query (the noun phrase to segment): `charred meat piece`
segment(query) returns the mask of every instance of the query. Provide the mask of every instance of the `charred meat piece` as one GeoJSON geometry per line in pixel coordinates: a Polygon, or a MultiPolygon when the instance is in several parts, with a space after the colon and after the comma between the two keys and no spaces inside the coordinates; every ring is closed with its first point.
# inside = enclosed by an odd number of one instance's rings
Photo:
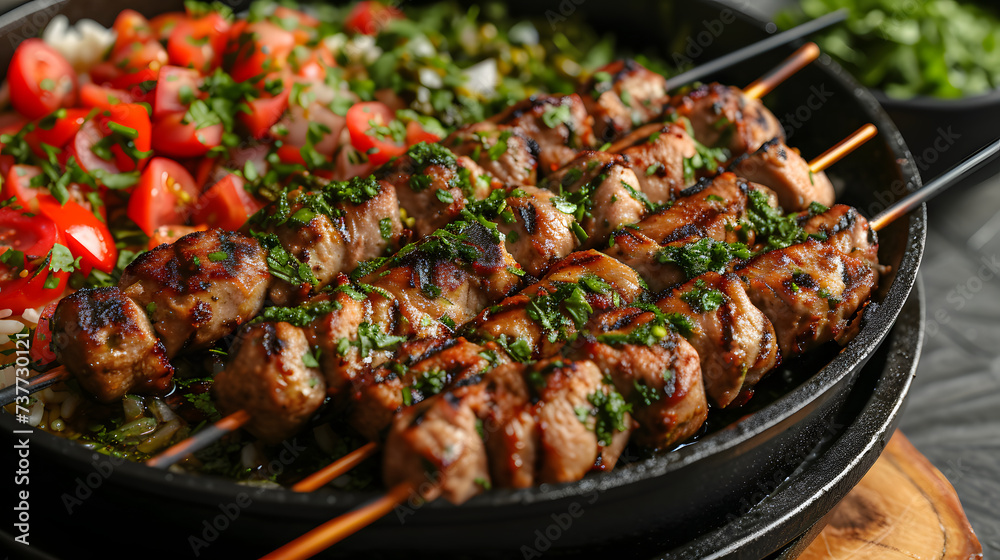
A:
{"type": "Polygon", "coordinates": [[[867,261],[877,272],[887,268],[878,263],[878,240],[876,232],[870,228],[868,221],[853,207],[838,204],[821,213],[805,212],[799,217],[799,224],[806,233],[817,238],[834,247],[843,254],[867,261]]]}
{"type": "Polygon", "coordinates": [[[499,216],[496,222],[499,230],[506,235],[505,245],[515,261],[529,274],[536,277],[543,275],[550,266],[579,247],[580,241],[573,227],[575,221],[572,213],[553,192],[535,187],[522,187],[509,190],[505,201],[507,210],[499,216]]]}
{"type": "Polygon", "coordinates": [[[464,156],[457,156],[440,144],[420,143],[409,148],[405,154],[376,170],[376,177],[393,185],[401,206],[409,215],[416,218],[414,230],[418,237],[427,236],[459,216],[467,201],[486,198],[495,186],[500,187],[499,181],[494,186],[494,180],[469,158],[464,156]]]}
{"type": "Polygon", "coordinates": [[[644,283],[632,269],[603,254],[590,250],[574,253],[553,266],[544,278],[494,306],[485,308],[467,328],[476,338],[497,341],[515,358],[523,360],[553,355],[575,333],[582,327],[593,313],[633,302],[644,292],[644,283]]]}
{"type": "Polygon", "coordinates": [[[500,232],[477,222],[454,222],[433,235],[402,249],[360,280],[363,285],[369,286],[369,300],[372,306],[372,322],[393,335],[411,337],[447,336],[459,325],[473,318],[479,310],[513,292],[520,284],[522,271],[505,248],[500,232]]]}
{"type": "Polygon", "coordinates": [[[263,249],[254,239],[239,233],[217,230],[187,234],[171,245],[164,244],[139,256],[124,271],[119,282],[121,290],[147,312],[170,357],[182,350],[204,348],[234,331],[242,324],[256,316],[263,304],[268,284],[271,279],[263,249]]]}
{"type": "Polygon", "coordinates": [[[513,105],[490,120],[498,124],[515,127],[534,140],[538,146],[538,173],[543,176],[556,170],[575,158],[579,150],[593,146],[595,142],[591,124],[593,120],[588,113],[581,98],[575,94],[558,96],[535,96],[513,105]]]}
{"type": "MultiPolygon", "coordinates": [[[[683,125],[676,123],[652,124],[640,127],[611,146],[608,150],[622,154],[637,177],[641,191],[653,203],[662,204],[671,200],[686,187],[694,183],[697,178],[693,165],[695,157],[699,157],[696,143],[683,125]]],[[[715,166],[710,163],[700,162],[699,168],[706,168],[711,173],[715,166]]]]}
{"type": "Polygon", "coordinates": [[[671,103],[678,115],[687,118],[693,127],[693,137],[706,146],[727,148],[733,156],[755,151],[771,139],[778,138],[784,141],[783,128],[777,119],[759,100],[747,98],[739,88],[714,83],[704,85],[674,98],[671,103]]]}
{"type": "Polygon", "coordinates": [[[308,267],[315,281],[299,283],[300,278],[290,283],[285,279],[277,278],[270,291],[270,298],[280,305],[292,305],[306,298],[312,289],[318,290],[331,283],[338,273],[351,271],[361,262],[381,255],[399,240],[402,230],[396,193],[392,185],[369,177],[329,183],[318,190],[295,189],[287,193],[286,198],[262,211],[251,220],[253,230],[276,236],[283,250],[308,267]]]}
{"type": "Polygon", "coordinates": [[[52,330],[51,347],[58,361],[72,373],[84,389],[102,402],[109,403],[120,399],[127,393],[164,393],[172,387],[171,381],[174,369],[168,360],[165,348],[157,337],[144,309],[115,287],[80,290],[62,299],[59,303],[51,320],[52,330]]]}
{"type": "Polygon", "coordinates": [[[780,139],[776,138],[764,143],[755,153],[742,155],[732,163],[729,169],[741,177],[768,187],[777,194],[779,204],[786,212],[799,212],[807,209],[812,202],[817,202],[825,206],[832,206],[835,201],[835,192],[832,184],[824,172],[812,173],[808,163],[799,155],[798,151],[788,147],[780,139]]]}
{"type": "Polygon", "coordinates": [[[612,231],[624,225],[638,222],[654,205],[642,192],[639,181],[623,156],[606,152],[584,151],[575,159],[546,178],[541,186],[561,195],[562,199],[576,206],[574,213],[587,236],[585,246],[592,247],[603,242],[612,231]]]}
{"type": "Polygon", "coordinates": [[[766,373],[778,364],[780,357],[774,329],[770,321],[751,301],[744,286],[735,275],[709,272],[673,290],[655,304],[664,314],[677,313],[689,319],[692,328],[688,339],[701,358],[701,369],[707,394],[714,404],[724,408],[734,402],[743,390],[751,388],[766,373]]]}
{"type": "Polygon", "coordinates": [[[247,430],[267,444],[277,443],[297,433],[318,409],[326,397],[326,387],[322,376],[317,368],[305,365],[303,356],[313,352],[303,331],[285,322],[264,322],[249,326],[240,332],[225,368],[215,376],[212,391],[215,402],[222,414],[231,414],[239,410],[247,411],[251,417],[247,430]]]}
{"type": "Polygon", "coordinates": [[[443,143],[457,154],[468,157],[505,186],[530,186],[536,184],[539,153],[539,144],[518,128],[486,121],[465,126],[452,133],[443,143]]]}
{"type": "Polygon", "coordinates": [[[411,406],[447,389],[478,383],[486,371],[505,361],[504,354],[493,345],[487,348],[460,338],[438,339],[420,355],[407,360],[398,360],[383,365],[370,374],[363,376],[355,387],[353,393],[349,422],[357,431],[374,442],[379,439],[384,429],[390,425],[394,413],[403,406],[411,406]]]}
{"type": "Polygon", "coordinates": [[[844,345],[857,333],[862,316],[860,312],[869,299],[876,282],[876,275],[867,261],[845,255],[832,245],[810,239],[803,243],[765,253],[738,267],[733,271],[745,282],[750,299],[774,324],[782,356],[792,358],[833,339],[844,345]]]}
{"type": "Polygon", "coordinates": [[[616,140],[636,127],[654,120],[663,114],[670,101],[665,77],[647,69],[632,59],[626,59],[613,62],[600,69],[579,90],[588,112],[594,117],[594,132],[598,145],[616,140]]]}
{"type": "Polygon", "coordinates": [[[605,376],[612,379],[617,389],[632,406],[632,417],[639,423],[632,435],[633,441],[640,445],[661,449],[668,448],[693,436],[705,422],[708,411],[698,353],[684,338],[663,324],[653,312],[635,308],[624,308],[609,311],[595,317],[589,328],[596,338],[589,338],[569,356],[573,358],[592,360],[605,376]]]}

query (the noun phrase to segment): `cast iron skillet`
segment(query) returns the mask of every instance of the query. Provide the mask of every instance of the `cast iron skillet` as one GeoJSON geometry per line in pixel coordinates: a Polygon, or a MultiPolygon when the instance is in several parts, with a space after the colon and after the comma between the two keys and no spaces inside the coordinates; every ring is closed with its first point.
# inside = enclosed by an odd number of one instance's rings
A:
{"type": "MultiPolygon", "coordinates": [[[[722,552],[733,542],[714,542],[710,536],[733,523],[820,448],[858,375],[892,327],[914,283],[924,244],[925,212],[923,208],[881,232],[881,261],[891,266],[859,335],[844,349],[828,347],[787,365],[759,386],[757,395],[745,409],[713,416],[706,434],[678,451],[650,457],[635,457],[611,473],[589,476],[579,482],[514,491],[491,491],[458,507],[440,501],[400,510],[340,544],[335,550],[402,553],[523,555],[595,549],[596,545],[638,544],[653,534],[659,550],[695,545],[702,534],[708,548],[722,552]]],[[[47,507],[67,509],[69,523],[123,543],[138,536],[157,552],[210,553],[243,546],[261,553],[371,498],[376,494],[325,490],[310,494],[249,488],[216,478],[172,474],[130,463],[111,465],[108,459],[60,438],[37,432],[31,437],[35,462],[58,472],[40,490],[51,494],[47,507]]],[[[767,103],[785,123],[790,142],[810,158],[868,121],[877,124],[881,134],[830,171],[842,201],[854,205],[870,216],[907,191],[921,186],[903,139],[874,99],[840,68],[824,56],[767,97],[767,103]]],[[[579,10],[599,29],[616,33],[621,42],[636,48],[681,52],[692,59],[709,58],[765,36],[761,24],[711,2],[674,4],[644,1],[604,3],[563,0],[512,4],[515,13],[541,15],[543,24],[564,25],[558,18],[579,10]],[[675,39],[691,36],[691,44],[675,39]]],[[[173,0],[105,0],[98,11],[86,0],[37,0],[0,17],[0,34],[9,38],[35,35],[59,12],[75,20],[87,16],[109,26],[120,9],[130,7],[151,15],[181,7],[173,0]]],[[[788,48],[759,58],[717,77],[722,82],[744,85],[789,54],[788,48]]],[[[0,63],[5,68],[16,42],[0,45],[0,63]]],[[[776,550],[798,534],[785,532],[763,554],[776,550]]],[[[803,530],[822,515],[822,510],[799,518],[803,530]]],[[[9,415],[2,416],[5,435],[18,427],[9,415]]],[[[854,465],[862,474],[871,462],[854,465]]],[[[690,553],[701,556],[704,547],[690,553]]]]}

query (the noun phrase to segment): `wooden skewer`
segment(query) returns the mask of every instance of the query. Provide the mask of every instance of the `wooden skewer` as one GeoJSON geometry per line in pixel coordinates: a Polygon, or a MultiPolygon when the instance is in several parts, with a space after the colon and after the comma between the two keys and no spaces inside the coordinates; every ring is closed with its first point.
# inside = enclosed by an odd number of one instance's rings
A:
{"type": "Polygon", "coordinates": [[[377,520],[405,501],[416,490],[412,484],[404,482],[392,488],[383,496],[369,503],[325,523],[261,558],[261,560],[284,560],[308,558],[324,550],[377,520]]]}
{"type": "Polygon", "coordinates": [[[152,458],[145,463],[149,466],[159,468],[167,468],[192,453],[210,445],[227,433],[234,431],[247,424],[252,419],[248,411],[240,410],[225,417],[194,435],[172,446],[162,453],[152,458]]]}
{"type": "Polygon", "coordinates": [[[36,375],[30,378],[23,384],[15,383],[0,390],[0,406],[6,406],[15,402],[18,396],[25,396],[45,389],[61,381],[69,379],[70,375],[64,365],[59,365],[47,372],[36,375]]]}
{"type": "Polygon", "coordinates": [[[817,173],[826,169],[833,164],[852,152],[858,147],[866,142],[877,134],[877,128],[870,123],[863,126],[846,138],[820,155],[809,162],[809,168],[811,172],[817,173]]]}
{"type": "Polygon", "coordinates": [[[377,442],[369,442],[303,479],[290,488],[295,492],[312,492],[354,468],[368,458],[374,455],[381,448],[377,442]]]}
{"type": "Polygon", "coordinates": [[[810,42],[797,49],[794,53],[773,70],[751,84],[744,89],[744,96],[753,99],[759,99],[771,91],[778,85],[816,59],[820,53],[819,47],[814,43],[810,42]]]}

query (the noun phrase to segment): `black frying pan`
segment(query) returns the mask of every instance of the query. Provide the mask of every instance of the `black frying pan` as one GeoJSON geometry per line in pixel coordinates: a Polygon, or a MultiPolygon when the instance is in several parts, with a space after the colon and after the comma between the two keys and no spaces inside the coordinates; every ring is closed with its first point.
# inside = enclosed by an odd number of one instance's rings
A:
{"type": "MultiPolygon", "coordinates": [[[[758,557],[776,550],[818,520],[840,497],[829,492],[823,505],[767,539],[757,539],[757,548],[726,548],[742,537],[724,529],[767,507],[756,504],[777,488],[844,425],[843,414],[860,414],[844,406],[860,373],[894,325],[913,287],[924,244],[925,214],[923,209],[881,231],[881,261],[894,269],[886,276],[860,334],[845,348],[828,347],[785,366],[760,385],[751,404],[739,411],[716,414],[699,440],[674,452],[633,460],[608,474],[588,476],[580,482],[516,491],[492,491],[457,507],[441,501],[398,511],[336,546],[337,553],[382,552],[388,557],[420,551],[434,555],[482,555],[534,557],[534,553],[596,551],[601,545],[617,547],[616,557],[676,548],[678,556],[701,556],[713,550],[758,557]]],[[[33,534],[64,552],[79,549],[61,536],[70,529],[96,549],[110,550],[127,542],[145,543],[151,553],[215,555],[236,550],[262,553],[369,499],[376,494],[327,490],[301,495],[281,489],[257,491],[218,478],[172,474],[130,463],[118,464],[59,437],[37,432],[30,439],[35,469],[48,471],[48,478],[33,478],[34,508],[64,522],[54,531],[39,514],[33,521],[33,534]]],[[[868,121],[876,124],[881,134],[828,172],[841,193],[840,198],[870,216],[921,183],[902,138],[873,97],[825,56],[778,88],[765,101],[788,126],[789,142],[811,158],[868,121]]],[[[667,49],[676,44],[694,58],[708,59],[766,36],[761,24],[709,2],[673,4],[644,1],[606,3],[555,0],[513,3],[513,12],[546,16],[558,26],[558,15],[579,10],[600,30],[615,32],[622,43],[637,49],[667,49]],[[677,40],[691,35],[694,44],[677,40]]],[[[182,6],[174,0],[36,0],[0,18],[0,36],[13,37],[37,33],[55,14],[64,13],[74,20],[87,16],[109,26],[120,9],[130,7],[151,15],[182,6]]],[[[765,55],[717,77],[722,82],[745,85],[789,54],[790,48],[765,55]]],[[[907,370],[915,359],[912,352],[881,358],[882,367],[907,370]]],[[[15,45],[0,41],[0,64],[5,67],[15,45]]],[[[18,426],[8,414],[0,417],[5,436],[18,426]]],[[[870,454],[853,468],[862,474],[875,459],[870,454]]],[[[920,314],[910,312],[907,321],[920,321],[920,314]]],[[[898,336],[919,336],[919,331],[907,330],[898,336]]]]}

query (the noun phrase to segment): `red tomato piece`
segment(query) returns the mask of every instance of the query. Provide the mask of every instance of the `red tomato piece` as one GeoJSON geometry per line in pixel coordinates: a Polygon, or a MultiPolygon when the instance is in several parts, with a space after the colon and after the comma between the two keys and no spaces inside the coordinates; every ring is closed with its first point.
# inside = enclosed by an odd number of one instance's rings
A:
{"type": "Polygon", "coordinates": [[[184,123],[184,113],[172,113],[164,116],[156,121],[155,126],[156,132],[153,139],[153,147],[157,152],[174,157],[195,157],[204,155],[211,149],[220,145],[224,128],[221,123],[198,129],[195,122],[184,123]]]}
{"type": "Polygon", "coordinates": [[[319,20],[300,11],[285,6],[279,5],[275,9],[272,15],[272,19],[280,21],[282,27],[287,29],[291,28],[297,44],[301,45],[309,42],[313,39],[320,24],[319,20]]]}
{"type": "Polygon", "coordinates": [[[233,231],[240,229],[246,223],[247,219],[265,205],[259,201],[244,188],[244,180],[236,174],[229,174],[202,194],[193,213],[192,218],[194,223],[207,225],[233,231]]]}
{"type": "Polygon", "coordinates": [[[391,21],[395,19],[400,19],[404,16],[399,10],[376,1],[366,1],[358,2],[345,19],[345,29],[349,32],[376,35],[391,21]]]}
{"type": "Polygon", "coordinates": [[[183,12],[166,12],[150,19],[150,25],[154,38],[160,41],[164,41],[168,40],[170,35],[178,23],[188,20],[187,14],[183,12]]]}
{"type": "Polygon", "coordinates": [[[252,100],[247,103],[250,109],[249,113],[239,112],[238,116],[239,120],[248,130],[251,136],[257,139],[263,138],[269,131],[272,126],[278,122],[288,107],[290,88],[284,88],[278,95],[271,97],[264,97],[252,100]]]}
{"type": "Polygon", "coordinates": [[[440,141],[441,137],[433,133],[427,131],[416,121],[410,121],[406,126],[406,142],[408,147],[421,142],[435,143],[440,141]]]}
{"type": "Polygon", "coordinates": [[[66,245],[75,257],[81,257],[81,269],[86,275],[92,267],[109,274],[113,270],[117,260],[118,252],[111,234],[106,225],[90,211],[72,199],[67,200],[65,204],[60,204],[53,196],[46,194],[39,194],[37,198],[40,213],[51,219],[66,236],[66,245]]]}
{"type": "Polygon", "coordinates": [[[388,161],[393,157],[403,154],[406,149],[405,145],[397,142],[383,130],[394,118],[393,112],[384,104],[380,102],[363,102],[354,104],[347,112],[346,121],[352,144],[357,151],[367,154],[371,164],[379,165],[388,161]]]}
{"type": "Polygon", "coordinates": [[[30,119],[40,118],[63,106],[72,106],[76,99],[77,87],[77,77],[71,66],[59,53],[39,39],[32,38],[22,42],[15,51],[8,69],[7,75],[12,104],[17,111],[30,119]]]}
{"type": "Polygon", "coordinates": [[[21,314],[25,309],[37,307],[61,295],[65,289],[70,273],[65,271],[55,272],[36,268],[45,261],[39,262],[52,248],[57,243],[63,244],[64,239],[57,225],[49,217],[29,214],[4,207],[0,212],[0,254],[10,249],[25,252],[24,268],[0,264],[0,309],[11,309],[15,315],[21,314]],[[47,289],[45,285],[50,275],[56,279],[56,285],[47,289]]]}
{"type": "Polygon", "coordinates": [[[125,103],[133,103],[135,100],[129,92],[97,85],[90,83],[86,83],[81,86],[80,93],[80,103],[85,107],[107,109],[114,105],[125,103]]]}
{"type": "Polygon", "coordinates": [[[133,43],[143,43],[155,39],[152,28],[149,21],[142,14],[130,9],[126,9],[118,14],[112,27],[113,30],[116,34],[116,48],[133,43]]]}
{"type": "Polygon", "coordinates": [[[169,61],[167,50],[157,41],[151,40],[143,43],[135,42],[123,44],[114,51],[109,61],[118,71],[118,75],[126,75],[149,69],[155,72],[169,61]]]}
{"type": "Polygon", "coordinates": [[[199,190],[192,175],[180,164],[168,158],[158,157],[152,159],[142,174],[138,184],[130,195],[127,214],[146,234],[151,236],[161,225],[180,224],[185,222],[199,195],[199,190]]]}
{"type": "Polygon", "coordinates": [[[90,111],[84,108],[58,109],[56,114],[46,117],[35,123],[35,129],[26,134],[25,139],[40,157],[45,157],[44,151],[40,148],[42,143],[58,148],[62,148],[71,141],[83,124],[90,111]]]}
{"type": "Polygon", "coordinates": [[[40,313],[39,320],[36,327],[30,351],[30,356],[32,360],[42,364],[46,364],[56,359],[55,353],[51,350],[52,332],[51,334],[50,320],[58,304],[58,301],[53,301],[44,307],[40,313]]]}
{"type": "Polygon", "coordinates": [[[202,78],[196,70],[169,65],[161,68],[159,72],[156,90],[153,115],[156,120],[170,113],[182,113],[186,112],[190,103],[188,96],[192,98],[203,97],[203,93],[199,89],[202,83],[202,78]]]}
{"type": "Polygon", "coordinates": [[[149,117],[143,105],[122,103],[110,105],[93,119],[84,123],[73,139],[69,152],[85,171],[92,173],[98,169],[114,174],[142,168],[148,160],[148,155],[135,160],[117,143],[107,146],[102,152],[110,151],[111,158],[104,157],[108,153],[95,153],[94,148],[103,145],[104,139],[117,132],[119,140],[128,144],[138,152],[149,154],[151,147],[151,126],[149,117]]]}
{"type": "Polygon", "coordinates": [[[47,193],[47,190],[41,187],[30,187],[31,179],[42,174],[42,170],[38,167],[30,165],[12,165],[7,172],[0,195],[0,199],[7,200],[11,197],[15,197],[18,204],[29,210],[36,209],[35,198],[41,193],[47,193]]]}
{"type": "Polygon", "coordinates": [[[288,57],[295,45],[295,36],[281,27],[267,21],[258,21],[242,26],[233,26],[233,38],[230,43],[233,49],[233,61],[230,73],[236,82],[243,82],[254,78],[262,79],[265,75],[284,67],[288,57]]]}
{"type": "Polygon", "coordinates": [[[177,22],[169,37],[167,47],[170,63],[180,66],[193,68],[204,73],[209,73],[219,64],[228,39],[229,22],[219,14],[215,12],[211,12],[203,17],[177,22]]]}

